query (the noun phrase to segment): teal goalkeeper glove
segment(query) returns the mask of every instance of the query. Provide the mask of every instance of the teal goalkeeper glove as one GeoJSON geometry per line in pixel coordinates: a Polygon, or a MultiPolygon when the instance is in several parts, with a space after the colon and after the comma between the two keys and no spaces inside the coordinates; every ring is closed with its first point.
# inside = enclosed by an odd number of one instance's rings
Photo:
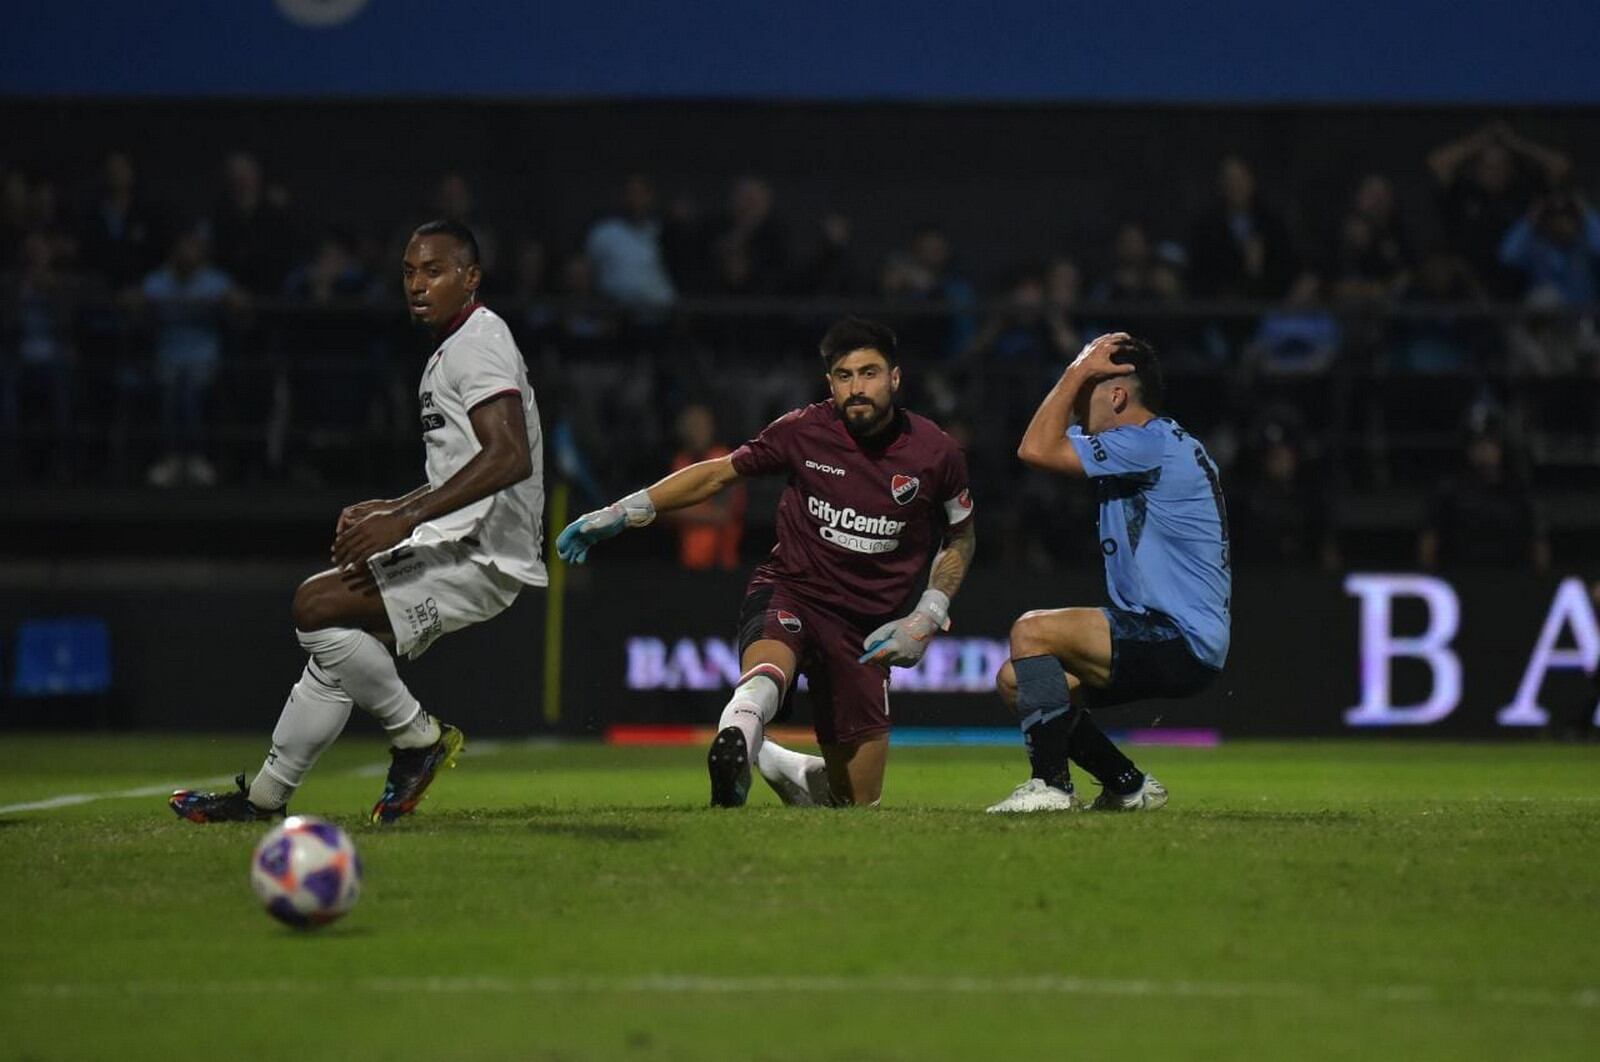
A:
{"type": "Polygon", "coordinates": [[[589,548],[596,543],[615,536],[628,527],[646,526],[655,518],[656,512],[647,491],[640,490],[602,509],[585,514],[568,525],[558,536],[556,547],[561,560],[574,564],[585,564],[589,548]]]}
{"type": "Polygon", "coordinates": [[[863,643],[865,651],[858,662],[878,664],[887,668],[892,666],[913,667],[920,661],[935,632],[949,629],[948,611],[950,598],[940,590],[930,589],[923,593],[915,609],[905,617],[882,625],[867,636],[863,643]]]}

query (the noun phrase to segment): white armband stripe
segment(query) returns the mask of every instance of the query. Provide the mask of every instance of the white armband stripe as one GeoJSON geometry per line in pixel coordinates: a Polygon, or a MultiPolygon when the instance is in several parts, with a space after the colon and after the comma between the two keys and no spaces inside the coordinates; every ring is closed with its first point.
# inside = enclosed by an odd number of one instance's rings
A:
{"type": "Polygon", "coordinates": [[[971,517],[973,510],[973,505],[969,490],[963,489],[958,495],[945,501],[944,506],[948,524],[952,526],[959,524],[971,517]]]}

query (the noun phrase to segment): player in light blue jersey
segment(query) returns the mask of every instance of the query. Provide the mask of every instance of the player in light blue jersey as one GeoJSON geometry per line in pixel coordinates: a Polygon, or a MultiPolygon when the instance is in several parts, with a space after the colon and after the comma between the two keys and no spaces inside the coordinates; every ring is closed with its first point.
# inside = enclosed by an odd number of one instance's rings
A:
{"type": "Polygon", "coordinates": [[[1150,698],[1190,697],[1210,685],[1224,664],[1228,652],[1231,579],[1227,518],[1217,470],[1201,443],[1162,412],[1164,383],[1159,360],[1149,344],[1117,332],[1088,344],[1041,403],[1025,433],[1017,455],[1033,467],[1092,480],[1099,498],[1099,533],[1112,607],[1029,611],[1010,630],[1011,658],[996,679],[1003,699],[1018,713],[1033,776],[989,812],[1024,812],[1081,808],[1068,771],[1070,759],[1094,776],[1103,789],[1092,810],[1155,810],[1167,802],[1166,788],[1136,767],[1100,729],[1089,710],[1150,698]]]}

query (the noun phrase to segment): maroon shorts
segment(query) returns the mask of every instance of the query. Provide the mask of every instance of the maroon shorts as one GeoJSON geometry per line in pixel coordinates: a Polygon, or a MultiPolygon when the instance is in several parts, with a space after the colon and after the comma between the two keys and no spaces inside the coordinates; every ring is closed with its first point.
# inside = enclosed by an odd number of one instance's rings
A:
{"type": "Polygon", "coordinates": [[[741,607],[739,625],[740,656],[751,643],[769,638],[789,646],[798,661],[798,671],[806,677],[814,711],[814,728],[819,744],[854,743],[888,733],[890,726],[888,697],[889,673],[882,666],[858,663],[865,636],[878,625],[863,626],[809,603],[777,586],[752,586],[741,607]]]}

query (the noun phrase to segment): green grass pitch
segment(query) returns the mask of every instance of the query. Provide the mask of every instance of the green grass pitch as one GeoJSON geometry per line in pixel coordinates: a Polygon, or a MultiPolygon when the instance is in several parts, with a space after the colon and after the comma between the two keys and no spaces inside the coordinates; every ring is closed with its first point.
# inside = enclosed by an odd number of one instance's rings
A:
{"type": "MultiPolygon", "coordinates": [[[[1104,1058],[1335,1059],[1595,1058],[1600,1042],[1600,748],[1529,744],[1453,745],[1413,742],[1235,743],[1211,750],[1142,749],[1138,758],[1170,787],[1173,802],[1160,814],[990,817],[980,811],[1023,777],[1021,749],[902,749],[892,755],[885,807],[875,811],[783,809],[762,786],[744,812],[708,810],[701,750],[482,743],[437,785],[414,819],[384,830],[363,825],[385,757],[377,741],[347,739],[331,751],[293,805],[349,827],[367,865],[364,898],[345,921],[311,934],[284,929],[257,909],[246,878],[258,826],[194,826],[175,819],[158,796],[107,796],[70,806],[0,812],[0,1059],[53,1059],[908,1059],[1104,1058]]],[[[8,736],[0,745],[0,807],[204,779],[259,762],[260,739],[8,736]]]]}

